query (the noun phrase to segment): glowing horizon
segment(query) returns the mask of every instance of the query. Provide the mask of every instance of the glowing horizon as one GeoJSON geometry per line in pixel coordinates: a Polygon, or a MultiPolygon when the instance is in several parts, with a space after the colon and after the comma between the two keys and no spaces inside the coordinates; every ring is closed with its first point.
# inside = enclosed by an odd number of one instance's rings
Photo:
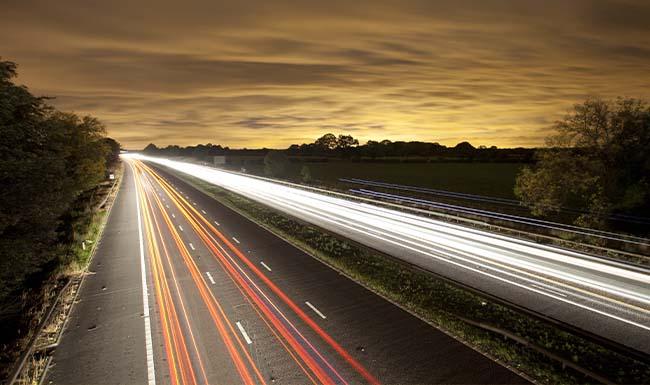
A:
{"type": "Polygon", "coordinates": [[[543,145],[554,121],[589,96],[650,98],[650,79],[647,75],[650,58],[650,3],[638,0],[550,2],[492,1],[442,1],[304,2],[298,5],[287,1],[225,4],[209,1],[195,1],[191,4],[110,2],[88,4],[80,0],[58,4],[41,0],[28,0],[6,4],[0,34],[3,48],[2,59],[18,63],[19,81],[36,94],[57,97],[50,102],[64,110],[96,116],[107,125],[109,134],[130,149],[140,149],[151,142],[163,147],[172,143],[183,146],[209,142],[233,148],[285,148],[292,144],[308,143],[326,133],[351,134],[362,143],[372,139],[438,142],[449,147],[466,140],[476,146],[530,147],[543,145]]]}

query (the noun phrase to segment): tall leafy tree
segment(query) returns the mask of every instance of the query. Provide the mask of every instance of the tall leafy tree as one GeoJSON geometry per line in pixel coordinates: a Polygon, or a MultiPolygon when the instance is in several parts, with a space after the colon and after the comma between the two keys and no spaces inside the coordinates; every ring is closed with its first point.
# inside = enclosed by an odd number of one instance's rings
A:
{"type": "Polygon", "coordinates": [[[557,133],[548,139],[548,148],[539,151],[537,166],[524,168],[516,181],[515,194],[539,216],[558,211],[564,207],[585,211],[575,219],[578,224],[595,227],[605,227],[609,216],[613,213],[632,213],[636,215],[650,216],[650,108],[645,101],[631,98],[620,98],[613,101],[591,98],[582,103],[575,105],[572,111],[555,125],[557,133]]]}
{"type": "Polygon", "coordinates": [[[73,114],[60,112],[46,103],[47,99],[32,95],[26,87],[14,84],[13,79],[16,75],[16,64],[0,60],[0,145],[0,238],[0,302],[5,306],[8,295],[29,285],[38,285],[40,280],[35,278],[56,264],[60,226],[62,217],[81,193],[94,187],[104,176],[108,148],[103,140],[105,133],[104,127],[97,119],[90,117],[79,117],[73,114]]]}
{"type": "Polygon", "coordinates": [[[332,150],[336,148],[338,143],[337,138],[334,134],[328,133],[327,133],[315,141],[315,145],[320,148],[324,150],[332,150]]]}

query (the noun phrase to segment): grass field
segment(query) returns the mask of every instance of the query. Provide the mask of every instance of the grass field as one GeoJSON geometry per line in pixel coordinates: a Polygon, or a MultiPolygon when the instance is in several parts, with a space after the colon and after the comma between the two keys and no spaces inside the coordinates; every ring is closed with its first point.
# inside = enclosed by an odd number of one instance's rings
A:
{"type": "Polygon", "coordinates": [[[523,165],[519,163],[396,163],[362,163],[340,162],[330,162],[308,164],[313,178],[330,184],[335,182],[342,177],[365,179],[444,190],[506,198],[514,198],[513,190],[516,176],[523,165]]]}
{"type": "MultiPolygon", "coordinates": [[[[520,163],[484,163],[460,162],[406,163],[364,163],[345,161],[332,161],[315,163],[292,163],[288,171],[291,178],[299,180],[300,170],[303,165],[308,165],[312,178],[327,185],[337,185],[338,178],[357,178],[459,192],[505,198],[514,199],[513,190],[516,176],[524,164],[520,163]]],[[[251,165],[247,166],[248,172],[259,175],[263,175],[263,165],[251,165]]]]}

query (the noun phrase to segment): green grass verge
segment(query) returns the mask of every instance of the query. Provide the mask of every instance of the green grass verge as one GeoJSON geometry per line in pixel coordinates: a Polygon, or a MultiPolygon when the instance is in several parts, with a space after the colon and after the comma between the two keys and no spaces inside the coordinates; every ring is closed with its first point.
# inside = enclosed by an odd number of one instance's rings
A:
{"type": "Polygon", "coordinates": [[[64,272],[73,274],[81,272],[86,268],[92,253],[94,243],[98,241],[101,229],[106,219],[107,213],[107,209],[100,209],[100,210],[83,215],[75,225],[75,238],[77,241],[70,245],[69,252],[63,258],[61,266],[64,272]],[[85,249],[83,245],[85,241],[85,249]]]}
{"type": "Polygon", "coordinates": [[[552,384],[570,384],[593,383],[593,379],[549,357],[548,353],[561,358],[569,365],[573,364],[597,374],[615,383],[627,384],[638,383],[650,383],[650,365],[612,351],[576,335],[567,332],[512,308],[495,303],[475,293],[453,285],[428,273],[412,269],[381,253],[333,235],[313,226],[306,225],[265,206],[193,177],[176,173],[180,177],[224,204],[280,236],[360,283],[496,360],[523,373],[541,383],[552,384]],[[529,343],[522,344],[504,336],[467,323],[463,319],[497,328],[529,343]],[[533,347],[542,348],[548,354],[542,354],[533,347]]]}

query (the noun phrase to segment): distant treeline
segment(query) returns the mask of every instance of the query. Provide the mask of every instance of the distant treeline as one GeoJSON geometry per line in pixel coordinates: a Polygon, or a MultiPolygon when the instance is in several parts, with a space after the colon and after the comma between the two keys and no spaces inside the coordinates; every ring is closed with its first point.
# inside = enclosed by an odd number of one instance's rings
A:
{"type": "Polygon", "coordinates": [[[120,147],[117,142],[105,136],[104,126],[96,119],[89,116],[81,117],[74,114],[60,111],[46,103],[47,98],[33,96],[26,87],[14,84],[13,79],[16,75],[16,64],[0,60],[0,276],[0,323],[4,323],[7,313],[13,313],[22,306],[20,294],[30,288],[36,288],[60,266],[65,249],[62,245],[72,239],[72,208],[86,207],[79,203],[81,195],[91,190],[106,178],[107,167],[118,161],[120,147]]]}
{"type": "MultiPolygon", "coordinates": [[[[328,133],[319,138],[312,143],[302,144],[294,144],[283,151],[290,157],[319,158],[332,158],[349,159],[355,161],[443,161],[448,160],[500,162],[532,162],[534,157],[534,149],[526,148],[516,148],[500,149],[495,146],[489,147],[483,146],[475,147],[468,142],[462,142],[453,147],[449,147],[436,143],[413,141],[408,142],[384,140],[380,141],[370,141],[360,145],[358,140],[349,135],[335,135],[328,133]]],[[[207,159],[213,156],[225,155],[234,156],[265,156],[270,150],[265,148],[261,149],[232,149],[208,143],[194,146],[182,147],[174,145],[160,148],[153,144],[146,145],[144,152],[148,154],[171,157],[178,156],[200,159],[207,159]]]]}

